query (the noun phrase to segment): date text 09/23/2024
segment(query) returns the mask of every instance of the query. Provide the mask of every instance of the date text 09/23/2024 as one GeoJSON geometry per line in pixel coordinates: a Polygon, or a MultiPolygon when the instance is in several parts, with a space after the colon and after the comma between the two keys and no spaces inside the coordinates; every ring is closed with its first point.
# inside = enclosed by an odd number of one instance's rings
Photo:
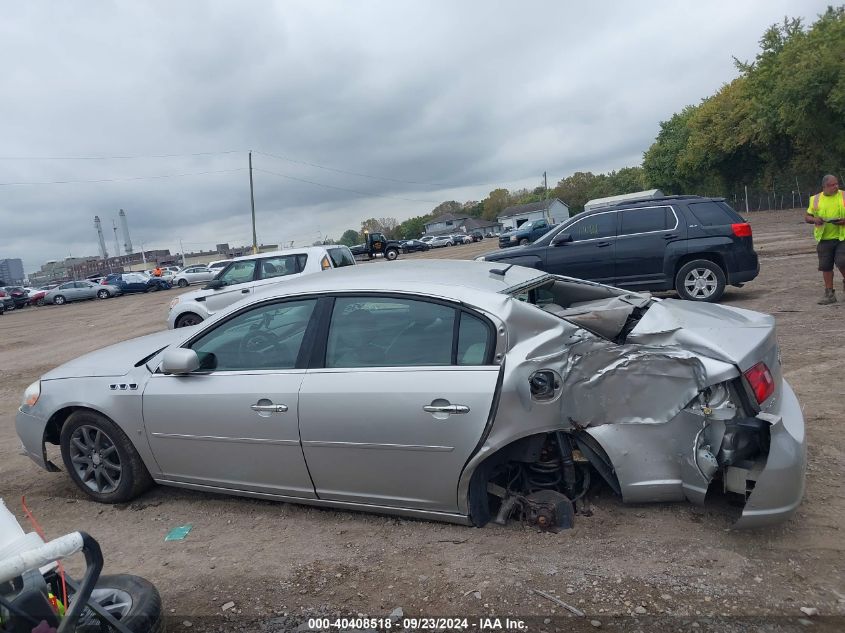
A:
{"type": "Polygon", "coordinates": [[[486,617],[469,618],[465,617],[405,617],[398,620],[382,617],[378,618],[359,617],[355,618],[310,618],[307,623],[310,630],[354,630],[377,629],[388,630],[392,628],[410,630],[447,630],[462,631],[527,630],[527,624],[522,620],[514,618],[486,617]]]}

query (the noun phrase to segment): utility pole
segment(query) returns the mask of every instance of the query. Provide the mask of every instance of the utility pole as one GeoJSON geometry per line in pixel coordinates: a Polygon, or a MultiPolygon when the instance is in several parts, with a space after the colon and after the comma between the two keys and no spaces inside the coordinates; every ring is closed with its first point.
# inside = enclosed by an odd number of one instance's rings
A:
{"type": "Polygon", "coordinates": [[[802,200],[801,197],[800,186],[798,181],[798,177],[796,175],[796,187],[798,195],[798,205],[799,207],[803,206],[802,200]]]}
{"type": "Polygon", "coordinates": [[[112,220],[113,224],[113,228],[115,241],[115,252],[118,257],[120,255],[120,251],[118,237],[118,230],[115,223],[114,219],[112,220]]]}
{"type": "Polygon", "coordinates": [[[744,186],[745,194],[745,206],[746,214],[750,213],[749,212],[748,193],[747,189],[747,185],[744,186]]]}
{"type": "Polygon", "coordinates": [[[253,254],[257,254],[258,252],[256,229],[254,194],[253,179],[252,156],[251,150],[249,153],[249,170],[250,192],[251,203],[252,225],[253,247],[253,254]]]}
{"type": "Polygon", "coordinates": [[[180,246],[180,250],[182,263],[182,267],[185,268],[185,258],[184,249],[181,238],[179,240],[180,246]]]}
{"type": "Polygon", "coordinates": [[[543,176],[544,180],[544,199],[547,199],[548,197],[547,175],[547,174],[544,170],[543,176]]]}

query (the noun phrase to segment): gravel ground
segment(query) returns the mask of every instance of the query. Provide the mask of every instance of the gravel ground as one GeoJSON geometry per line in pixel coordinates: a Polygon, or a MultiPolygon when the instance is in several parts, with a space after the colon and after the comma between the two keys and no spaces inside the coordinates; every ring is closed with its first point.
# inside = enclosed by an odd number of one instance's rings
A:
{"type": "MultiPolygon", "coordinates": [[[[106,557],[106,573],[130,572],[154,581],[163,597],[170,630],[253,631],[305,630],[308,616],[395,616],[392,628],[494,630],[497,621],[483,622],[482,617],[499,617],[501,628],[537,630],[746,631],[845,630],[843,456],[844,440],[840,381],[843,364],[839,346],[845,339],[843,305],[816,306],[821,287],[809,227],[801,223],[801,210],[750,216],[762,265],[760,277],[741,289],[730,288],[723,303],[775,314],[786,375],[804,406],[809,444],[807,493],[796,517],[780,527],[754,531],[733,531],[723,508],[696,508],[686,504],[626,506],[602,489],[591,496],[592,516],[577,516],[575,529],[556,534],[542,533],[515,523],[478,529],[156,487],[133,504],[106,507],[89,501],[64,475],[43,472],[19,453],[13,418],[24,388],[45,371],[82,353],[163,328],[168,303],[178,291],[16,311],[0,317],[0,495],[23,522],[19,497],[23,495],[50,537],[82,529],[99,539],[106,557]],[[194,529],[184,541],[164,543],[166,531],[189,522],[194,529]],[[469,618],[465,622],[404,622],[419,617],[469,618]],[[586,614],[578,618],[557,600],[586,614]],[[808,615],[800,608],[817,609],[819,614],[808,615]]],[[[408,259],[435,257],[470,258],[497,246],[492,239],[481,243],[404,256],[408,259]]]]}

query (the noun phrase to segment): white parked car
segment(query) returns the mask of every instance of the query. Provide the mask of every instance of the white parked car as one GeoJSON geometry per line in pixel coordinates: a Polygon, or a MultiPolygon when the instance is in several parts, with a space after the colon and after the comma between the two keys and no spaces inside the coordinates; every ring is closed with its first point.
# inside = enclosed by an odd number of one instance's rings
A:
{"type": "Polygon", "coordinates": [[[449,246],[455,245],[453,241],[452,236],[448,235],[444,235],[442,236],[434,236],[429,242],[429,244],[432,248],[449,246]]]}
{"type": "Polygon", "coordinates": [[[208,268],[218,272],[224,268],[234,260],[230,259],[225,259],[223,260],[219,260],[210,262],[207,266],[208,268]]]}
{"type": "Polygon", "coordinates": [[[174,276],[172,283],[180,288],[184,288],[191,284],[211,281],[223,268],[211,269],[203,265],[195,265],[186,268],[174,276]]]}
{"type": "Polygon", "coordinates": [[[235,258],[212,280],[203,289],[182,294],[171,302],[167,323],[170,329],[196,325],[218,311],[271,285],[304,275],[356,264],[354,256],[348,247],[340,245],[322,246],[283,250],[235,258]]]}

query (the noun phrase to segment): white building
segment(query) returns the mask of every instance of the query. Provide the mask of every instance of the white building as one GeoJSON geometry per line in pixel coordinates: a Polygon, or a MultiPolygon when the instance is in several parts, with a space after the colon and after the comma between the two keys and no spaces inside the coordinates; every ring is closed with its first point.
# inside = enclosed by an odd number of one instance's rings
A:
{"type": "Polygon", "coordinates": [[[497,218],[505,230],[509,230],[517,228],[526,222],[536,220],[545,219],[552,224],[559,224],[570,217],[568,206],[557,198],[543,201],[509,207],[504,210],[497,218]]]}

